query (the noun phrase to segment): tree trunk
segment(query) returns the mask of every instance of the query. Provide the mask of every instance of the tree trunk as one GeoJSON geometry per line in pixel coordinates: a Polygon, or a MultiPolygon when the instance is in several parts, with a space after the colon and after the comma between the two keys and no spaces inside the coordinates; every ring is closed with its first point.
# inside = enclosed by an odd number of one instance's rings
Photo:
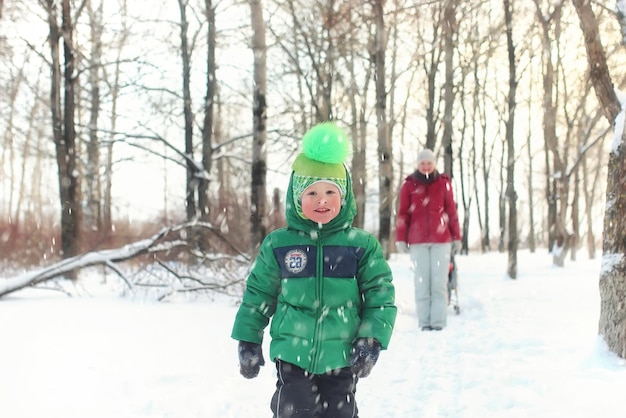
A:
{"type": "MultiPolygon", "coordinates": [[[[595,239],[593,229],[592,207],[589,195],[594,193],[589,190],[589,176],[587,172],[587,158],[585,155],[582,162],[583,167],[582,192],[584,199],[584,212],[583,216],[587,224],[586,235],[587,252],[589,259],[595,259],[596,254],[595,239]]],[[[596,164],[597,167],[599,168],[600,164],[596,164]]]]}
{"type": "Polygon", "coordinates": [[[553,179],[553,174],[552,165],[550,162],[550,152],[546,142],[544,140],[544,149],[545,181],[546,181],[545,188],[545,196],[548,207],[546,223],[548,249],[550,252],[553,246],[554,246],[556,233],[554,228],[552,226],[556,224],[556,214],[557,210],[556,205],[556,189],[555,182],[553,179]]]}
{"type": "MultiPolygon", "coordinates": [[[[0,208],[6,213],[11,213],[13,208],[17,206],[13,201],[15,193],[17,177],[15,170],[16,162],[16,151],[13,145],[13,140],[16,128],[14,120],[17,113],[17,108],[16,104],[20,91],[20,87],[26,78],[24,72],[25,68],[21,68],[18,73],[14,78],[14,86],[6,92],[8,99],[5,104],[8,110],[8,115],[6,123],[6,128],[3,136],[2,151],[0,155],[0,167],[9,167],[10,173],[8,177],[8,186],[9,192],[6,201],[6,208],[0,208]]],[[[16,225],[20,223],[20,214],[16,210],[13,216],[13,224],[16,225]]],[[[22,193],[20,189],[18,193],[22,193]]],[[[31,109],[34,110],[35,106],[31,109]]]]}
{"type": "Polygon", "coordinates": [[[453,60],[455,48],[455,43],[454,39],[457,29],[457,24],[455,15],[458,0],[448,0],[445,4],[443,23],[445,72],[444,97],[444,112],[442,146],[444,150],[444,172],[452,178],[453,172],[452,132],[452,114],[454,102],[454,65],[453,60]]]}
{"type": "Polygon", "coordinates": [[[268,214],[269,226],[268,224],[270,230],[273,230],[284,227],[286,223],[283,204],[282,206],[281,201],[281,196],[280,189],[274,188],[272,196],[272,207],[270,213],[268,214]]]}
{"type": "Polygon", "coordinates": [[[611,151],[608,168],[608,176],[603,236],[603,259],[599,285],[601,300],[601,309],[599,323],[599,333],[604,336],[610,350],[614,352],[622,358],[626,358],[626,306],[624,302],[626,298],[626,161],[626,149],[624,143],[626,139],[626,130],[622,124],[621,143],[617,150],[611,151]]]}
{"type": "MultiPolygon", "coordinates": [[[[464,154],[464,143],[463,139],[466,137],[467,119],[467,111],[465,103],[461,102],[462,116],[463,122],[459,137],[460,139],[458,146],[458,168],[459,180],[457,184],[460,186],[460,198],[457,198],[457,207],[459,199],[462,203],[463,209],[463,219],[461,225],[461,247],[459,250],[459,254],[468,254],[469,245],[468,240],[471,216],[472,193],[470,180],[465,180],[470,178],[465,173],[466,168],[462,157],[464,154]]],[[[460,84],[464,85],[464,80],[462,80],[460,84]]],[[[473,121],[470,125],[474,125],[473,121]]],[[[462,90],[461,95],[464,93],[462,90]]]]}
{"type": "Polygon", "coordinates": [[[427,130],[425,147],[434,151],[436,143],[436,124],[435,109],[437,108],[435,93],[438,88],[435,81],[439,62],[435,58],[435,52],[433,49],[431,64],[427,73],[427,85],[428,87],[427,92],[428,98],[427,102],[426,117],[427,130]]]}
{"type": "Polygon", "coordinates": [[[87,163],[84,170],[86,203],[85,221],[91,228],[101,232],[103,228],[102,205],[102,188],[100,170],[101,165],[100,156],[100,141],[98,132],[100,104],[100,79],[102,50],[103,14],[103,2],[100,3],[98,9],[94,10],[90,1],[87,5],[90,20],[91,40],[91,52],[89,69],[90,107],[89,135],[86,148],[87,152],[87,163]]]}
{"type": "Polygon", "coordinates": [[[556,107],[553,100],[554,78],[554,66],[552,60],[552,40],[550,34],[550,24],[562,6],[562,2],[556,5],[551,15],[544,16],[540,0],[534,0],[536,8],[536,18],[541,28],[543,71],[542,77],[543,81],[543,127],[544,141],[546,145],[546,189],[548,205],[548,247],[555,258],[554,262],[558,265],[559,248],[563,248],[565,241],[563,234],[564,226],[559,223],[558,209],[559,197],[559,178],[564,178],[564,164],[561,160],[557,142],[556,129],[556,107]],[[550,171],[550,155],[552,159],[552,171],[550,171]]]}
{"type": "Polygon", "coordinates": [[[380,203],[379,212],[379,238],[386,258],[390,253],[391,215],[393,204],[393,156],[392,147],[388,132],[386,113],[386,101],[387,97],[385,83],[386,78],[385,73],[386,31],[385,33],[384,19],[383,0],[372,0],[376,25],[375,52],[373,56],[375,68],[376,96],[376,110],[378,134],[379,180],[380,203]]]}
{"type": "Polygon", "coordinates": [[[573,233],[571,241],[570,256],[570,261],[575,261],[577,256],[578,237],[580,236],[579,204],[580,196],[580,175],[578,171],[576,171],[574,177],[574,191],[571,208],[571,218],[573,233]]]}
{"type": "Polygon", "coordinates": [[[508,118],[506,124],[507,164],[507,180],[506,193],[509,211],[508,224],[508,264],[507,273],[511,279],[517,279],[517,257],[518,241],[517,218],[517,196],[514,185],[515,183],[515,160],[514,129],[517,85],[515,51],[512,34],[512,16],[510,0],[504,0],[504,8],[507,42],[509,70],[509,89],[507,101],[508,107],[508,118]]]}
{"type": "Polygon", "coordinates": [[[490,172],[490,161],[493,154],[493,150],[487,150],[486,129],[487,125],[486,120],[486,111],[481,118],[482,132],[481,142],[482,154],[482,175],[484,202],[484,228],[481,232],[481,245],[483,252],[487,252],[491,251],[490,207],[490,180],[489,176],[490,172]]]}
{"type": "Polygon", "coordinates": [[[194,121],[190,88],[190,82],[191,61],[188,38],[188,23],[186,14],[187,2],[184,0],[178,0],[180,15],[180,25],[182,72],[182,78],[183,84],[182,88],[183,98],[184,128],[184,141],[186,160],[186,195],[185,202],[186,216],[188,221],[195,220],[197,216],[196,199],[196,192],[198,185],[197,171],[194,162],[193,131],[194,121]]]}
{"type": "MultiPolygon", "coordinates": [[[[472,60],[472,78],[475,87],[472,90],[472,99],[475,104],[472,108],[471,113],[471,120],[477,123],[470,123],[470,145],[471,149],[470,154],[470,170],[469,174],[473,182],[473,188],[472,192],[475,198],[476,202],[477,222],[480,233],[480,241],[479,243],[481,252],[484,253],[486,249],[486,241],[484,237],[486,232],[486,226],[483,220],[483,215],[480,204],[479,179],[480,172],[477,155],[481,148],[478,143],[480,137],[478,133],[478,126],[485,126],[484,115],[485,112],[481,110],[481,105],[479,91],[483,88],[479,75],[482,71],[479,68],[479,60],[476,58],[472,60]]],[[[466,248],[469,248],[468,235],[464,229],[464,237],[466,248]]],[[[485,144],[483,142],[482,147],[483,153],[485,148],[485,144]]],[[[483,136],[486,129],[482,128],[483,136]]],[[[483,170],[487,168],[483,165],[483,170]]]]}
{"type": "MultiPolygon", "coordinates": [[[[77,173],[77,149],[75,141],[76,137],[74,124],[75,98],[74,94],[76,80],[74,72],[73,29],[70,1],[66,0],[61,1],[62,15],[62,28],[57,25],[57,12],[58,2],[51,0],[46,0],[49,29],[49,41],[52,62],[51,69],[51,108],[53,132],[53,139],[55,146],[60,196],[61,214],[61,245],[63,258],[73,257],[79,253],[80,245],[80,226],[82,209],[80,203],[80,179],[77,173]],[[63,39],[64,61],[61,65],[60,50],[60,43],[63,39]],[[65,91],[63,105],[61,99],[61,90],[65,91]]],[[[75,278],[74,272],[68,272],[68,277],[75,278]]]]}
{"type": "Polygon", "coordinates": [[[599,321],[599,332],[604,338],[610,350],[622,358],[626,358],[626,296],[626,151],[624,143],[626,139],[626,125],[623,117],[620,124],[616,124],[621,107],[616,95],[608,68],[604,51],[599,35],[597,21],[590,4],[587,0],[573,0],[581,25],[585,40],[591,80],[605,116],[620,138],[619,145],[610,152],[607,180],[606,203],[604,219],[603,244],[603,259],[599,285],[601,301],[601,309],[599,321]]]}
{"type": "MultiPolygon", "coordinates": [[[[352,143],[352,179],[353,189],[357,210],[353,225],[360,228],[364,228],[368,184],[366,164],[367,147],[367,128],[368,124],[367,113],[369,108],[368,95],[370,89],[372,76],[372,66],[365,66],[362,73],[357,71],[356,65],[359,61],[359,57],[348,47],[347,49],[340,48],[340,57],[344,59],[350,76],[345,88],[348,92],[347,98],[349,102],[350,112],[352,122],[350,128],[352,143]]],[[[359,29],[351,24],[349,32],[350,39],[346,39],[346,45],[351,45],[361,33],[359,29]]],[[[371,39],[370,44],[374,44],[375,40],[371,39]]]]}
{"type": "MultiPolygon", "coordinates": [[[[198,188],[198,206],[200,210],[200,219],[204,222],[210,222],[210,203],[209,195],[210,175],[212,172],[213,154],[214,112],[215,92],[217,83],[216,76],[216,61],[215,56],[216,40],[215,10],[212,4],[212,0],[205,0],[205,14],[207,22],[207,62],[206,85],[206,94],[204,102],[204,116],[202,132],[202,166],[204,171],[202,176],[200,176],[198,188]]],[[[209,251],[209,242],[210,238],[206,232],[201,229],[198,231],[199,245],[203,251],[209,251]]]]}
{"type": "MultiPolygon", "coordinates": [[[[595,259],[596,255],[596,245],[593,227],[593,209],[594,203],[599,197],[595,194],[599,191],[598,183],[601,177],[600,172],[603,164],[594,164],[594,170],[590,173],[588,172],[587,165],[588,159],[586,153],[582,162],[585,175],[583,178],[583,184],[585,203],[585,217],[587,225],[587,230],[586,234],[588,255],[590,259],[595,259]],[[588,184],[590,174],[594,174],[593,175],[591,188],[588,184]]],[[[597,147],[597,153],[596,157],[599,161],[603,154],[602,147],[597,147]]]]}
{"type": "Polygon", "coordinates": [[[536,250],[535,229],[534,193],[533,174],[534,173],[533,166],[533,159],[531,143],[532,133],[531,127],[532,125],[532,113],[529,111],[528,120],[528,134],[526,142],[527,155],[528,159],[528,185],[527,190],[529,202],[528,203],[529,221],[528,244],[529,251],[534,254],[536,250]]]}
{"type": "Polygon", "coordinates": [[[266,145],[267,135],[266,121],[267,117],[267,103],[266,99],[267,87],[266,47],[265,30],[265,25],[261,0],[250,0],[253,35],[252,46],[254,59],[253,124],[253,142],[252,146],[253,156],[251,178],[251,208],[250,239],[249,248],[252,255],[256,254],[266,234],[266,198],[267,194],[266,187],[267,159],[266,145]]]}
{"type": "MultiPolygon", "coordinates": [[[[116,132],[118,111],[117,107],[120,95],[120,79],[122,75],[122,69],[121,71],[123,50],[126,44],[129,34],[129,29],[125,19],[123,19],[123,25],[119,32],[119,38],[117,42],[117,47],[115,64],[113,67],[113,80],[106,80],[111,87],[111,118],[110,123],[111,127],[111,131],[106,149],[106,158],[104,188],[103,219],[104,230],[106,231],[106,238],[109,239],[113,230],[112,207],[113,162],[114,145],[114,132],[116,132]]],[[[125,3],[120,6],[118,12],[123,16],[127,16],[127,4],[125,3]]]]}
{"type": "MultiPolygon", "coordinates": [[[[357,213],[353,222],[353,225],[359,228],[363,228],[366,207],[367,193],[366,150],[366,128],[367,124],[362,120],[360,116],[357,116],[351,130],[353,139],[352,144],[353,149],[352,162],[352,170],[353,190],[357,207],[357,213]]],[[[364,112],[358,112],[361,116],[364,112]]]]}
{"type": "Polygon", "coordinates": [[[501,152],[499,172],[500,192],[499,190],[498,213],[499,229],[498,248],[498,252],[503,253],[505,250],[507,219],[506,214],[506,198],[507,186],[505,178],[505,171],[506,163],[505,156],[507,148],[504,145],[501,152]]]}

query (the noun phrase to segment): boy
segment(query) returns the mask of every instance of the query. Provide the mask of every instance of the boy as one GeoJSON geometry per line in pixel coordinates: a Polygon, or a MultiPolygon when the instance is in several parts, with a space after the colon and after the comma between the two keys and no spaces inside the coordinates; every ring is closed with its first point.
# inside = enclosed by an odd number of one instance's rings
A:
{"type": "Polygon", "coordinates": [[[343,162],[350,152],[350,143],[343,131],[331,123],[323,123],[315,126],[304,135],[302,146],[304,151],[294,160],[286,201],[287,227],[271,232],[264,241],[247,281],[246,290],[233,327],[232,338],[239,340],[240,373],[247,378],[256,377],[264,360],[261,348],[264,329],[270,321],[270,358],[275,362],[278,378],[271,404],[274,418],[358,418],[355,394],[358,378],[368,376],[376,362],[380,351],[388,346],[396,317],[395,296],[391,271],[383,255],[381,246],[372,234],[351,226],[356,210],[350,176],[343,162]]]}

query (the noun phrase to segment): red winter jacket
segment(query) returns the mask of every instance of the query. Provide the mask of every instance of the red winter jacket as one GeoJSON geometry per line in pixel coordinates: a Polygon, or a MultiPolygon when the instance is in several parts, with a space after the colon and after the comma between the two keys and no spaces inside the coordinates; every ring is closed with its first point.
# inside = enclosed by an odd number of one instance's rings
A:
{"type": "Polygon", "coordinates": [[[406,178],[401,188],[396,229],[396,241],[402,241],[408,244],[429,243],[443,243],[460,240],[461,238],[457,212],[450,178],[446,175],[435,172],[428,177],[417,171],[406,178]]]}

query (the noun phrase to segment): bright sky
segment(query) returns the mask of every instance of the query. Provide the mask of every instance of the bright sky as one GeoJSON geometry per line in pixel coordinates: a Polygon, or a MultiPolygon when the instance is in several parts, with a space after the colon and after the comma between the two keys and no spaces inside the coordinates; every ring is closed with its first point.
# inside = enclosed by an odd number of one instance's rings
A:
{"type": "MultiPolygon", "coordinates": [[[[371,375],[358,383],[357,399],[361,417],[416,418],[529,418],[552,417],[585,418],[624,418],[622,392],[626,384],[626,362],[610,353],[597,334],[600,301],[598,291],[600,260],[567,262],[564,269],[553,267],[546,249],[532,255],[522,250],[519,255],[519,278],[513,281],[505,277],[507,254],[458,256],[460,316],[451,309],[447,328],[438,333],[418,331],[413,300],[412,274],[406,254],[392,259],[399,314],[389,350],[383,352],[371,375]]],[[[0,416],[15,418],[167,418],[232,418],[272,416],[268,406],[277,377],[269,361],[256,379],[246,380],[238,374],[236,343],[229,336],[237,305],[231,300],[154,302],[146,298],[122,299],[115,294],[123,285],[110,276],[104,285],[101,276],[94,274],[83,279],[80,288],[93,296],[69,298],[53,291],[23,291],[0,300],[0,357],[3,361],[0,376],[0,416]]]]}

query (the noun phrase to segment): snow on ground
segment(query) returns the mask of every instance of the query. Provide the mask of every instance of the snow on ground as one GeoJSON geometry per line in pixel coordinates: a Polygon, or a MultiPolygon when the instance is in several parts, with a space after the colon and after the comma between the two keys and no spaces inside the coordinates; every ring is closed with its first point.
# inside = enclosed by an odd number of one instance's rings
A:
{"type": "MultiPolygon", "coordinates": [[[[505,277],[507,254],[458,256],[460,316],[450,308],[448,327],[441,332],[422,332],[418,330],[413,299],[412,273],[406,254],[391,258],[399,312],[389,351],[383,352],[371,376],[358,382],[357,399],[361,418],[538,418],[543,417],[594,418],[623,418],[622,392],[626,384],[626,362],[610,353],[597,333],[600,300],[598,290],[600,260],[567,261],[564,268],[553,267],[546,250],[535,253],[519,252],[519,279],[512,280],[505,277]]],[[[247,380],[238,375],[236,344],[229,336],[237,306],[230,300],[183,302],[158,302],[117,297],[110,292],[93,292],[93,297],[69,298],[58,293],[27,290],[0,299],[0,418],[153,418],[271,417],[269,402],[275,386],[275,370],[269,361],[257,379],[247,380]]],[[[101,286],[102,279],[94,278],[89,286],[101,286]]]]}

